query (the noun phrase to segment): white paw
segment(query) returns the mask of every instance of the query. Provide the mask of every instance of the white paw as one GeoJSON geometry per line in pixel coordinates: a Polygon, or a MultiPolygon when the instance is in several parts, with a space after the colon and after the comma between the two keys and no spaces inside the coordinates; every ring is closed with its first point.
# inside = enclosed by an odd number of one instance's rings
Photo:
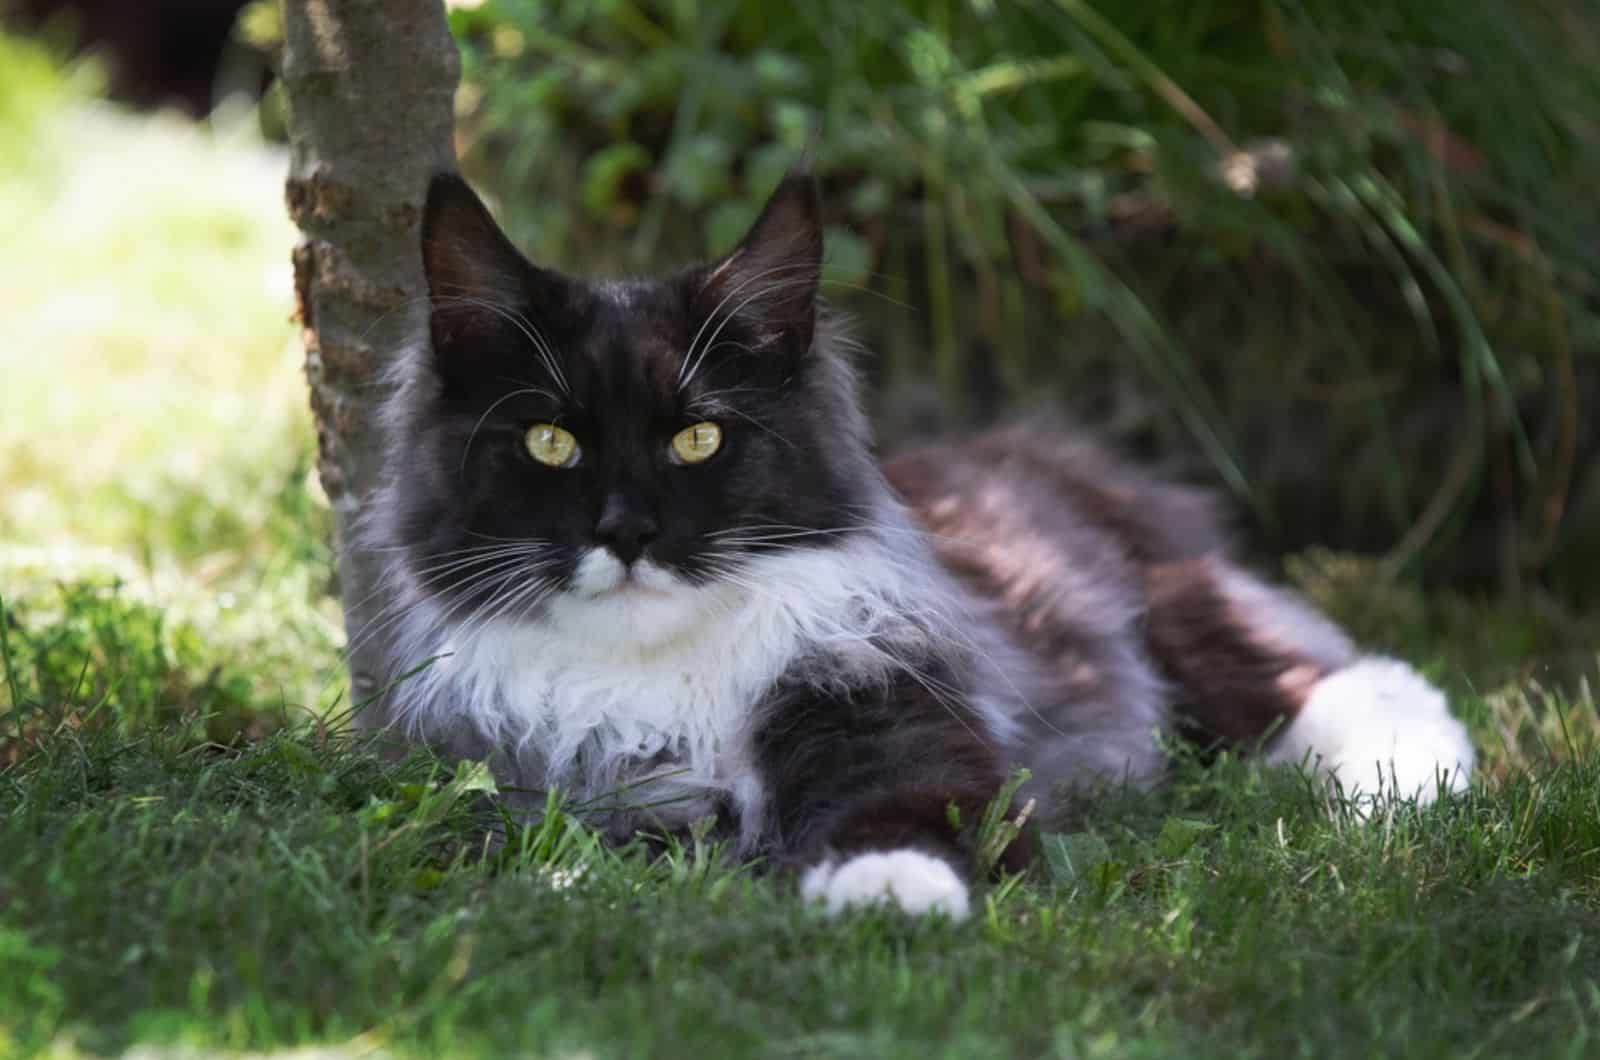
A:
{"type": "Polygon", "coordinates": [[[1400,798],[1427,804],[1439,793],[1441,777],[1446,791],[1453,793],[1465,790],[1476,758],[1465,726],[1451,714],[1443,694],[1403,661],[1368,656],[1323,678],[1313,688],[1301,710],[1270,749],[1266,760],[1279,764],[1306,763],[1337,782],[1357,804],[1372,804],[1400,798]]]}
{"type": "Polygon", "coordinates": [[[957,921],[964,919],[969,913],[968,888],[952,866],[945,860],[911,849],[861,854],[839,863],[829,860],[813,866],[803,874],[800,885],[802,896],[809,900],[823,900],[830,914],[836,914],[849,907],[867,904],[888,903],[912,914],[941,913],[957,921]]]}

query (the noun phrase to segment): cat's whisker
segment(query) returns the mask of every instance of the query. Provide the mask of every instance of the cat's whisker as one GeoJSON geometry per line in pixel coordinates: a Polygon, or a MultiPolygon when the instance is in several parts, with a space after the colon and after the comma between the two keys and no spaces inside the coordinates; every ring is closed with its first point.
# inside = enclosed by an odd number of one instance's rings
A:
{"type": "Polygon", "coordinates": [[[561,391],[570,398],[571,394],[560,360],[552,345],[533,321],[524,315],[506,307],[492,304],[485,301],[457,296],[460,301],[467,302],[496,313],[520,330],[535,348],[546,370],[561,391]]]}
{"type": "MultiPolygon", "coordinates": [[[[837,628],[822,634],[821,641],[838,644],[847,643],[867,651],[884,663],[900,671],[916,683],[976,739],[981,739],[957,706],[966,702],[967,692],[933,677],[896,653],[885,650],[872,634],[853,631],[841,623],[837,628]]],[[[775,599],[767,588],[744,576],[725,572],[722,579],[756,596],[775,599]]]]}
{"type": "Polygon", "coordinates": [[[537,555],[539,550],[529,548],[525,546],[496,546],[465,557],[458,556],[435,565],[416,569],[404,568],[405,572],[419,588],[430,586],[448,577],[451,573],[476,566],[491,565],[504,560],[528,558],[537,555]]]}
{"type": "MultiPolygon", "coordinates": [[[[1055,735],[1066,735],[1032,702],[1032,697],[1025,694],[1010,674],[1010,669],[987,650],[965,629],[972,617],[952,615],[944,609],[928,606],[908,607],[901,603],[895,613],[908,618],[931,618],[936,620],[937,629],[929,626],[929,631],[988,664],[993,675],[1004,684],[1021,710],[1028,714],[1047,731],[1055,735]]],[[[886,553],[879,556],[878,561],[914,577],[924,574],[919,568],[906,566],[905,562],[886,553]]],[[[915,528],[896,528],[880,525],[870,528],[875,532],[896,531],[920,537],[920,532],[915,528]]],[[[796,528],[804,532],[796,536],[809,536],[813,533],[828,535],[851,531],[796,528]]],[[[760,587],[746,578],[737,584],[753,592],[760,587]]],[[[802,550],[803,546],[780,545],[775,551],[802,550]]],[[[950,694],[960,697],[965,694],[950,688],[950,694]]],[[[720,570],[728,571],[729,567],[724,563],[720,570]]]]}
{"type": "Polygon", "coordinates": [[[691,381],[706,357],[709,350],[715,348],[717,340],[723,330],[751,303],[788,287],[799,286],[796,281],[774,283],[758,290],[744,299],[734,310],[726,314],[706,341],[702,350],[696,359],[693,366],[681,380],[679,384],[680,389],[691,381]]]}
{"type": "Polygon", "coordinates": [[[463,448],[462,456],[458,468],[458,475],[464,476],[472,444],[478,432],[492,413],[503,404],[518,397],[531,395],[553,397],[548,391],[541,388],[525,388],[512,391],[498,398],[482,413],[474,425],[463,448]]]}
{"type": "MultiPolygon", "coordinates": [[[[395,616],[411,604],[405,592],[396,593],[394,584],[385,584],[367,594],[347,610],[356,612],[383,593],[393,594],[395,598],[390,600],[363,624],[347,641],[346,654],[354,653],[369,638],[369,631],[377,632],[377,624],[395,616]]],[[[423,572],[409,572],[416,592],[424,591],[472,567],[488,565],[491,571],[502,565],[513,565],[524,560],[522,555],[497,555],[479,556],[440,565],[423,572]]],[[[390,578],[402,577],[397,573],[390,578]]]]}
{"type": "Polygon", "coordinates": [[[762,422],[736,406],[731,404],[723,404],[720,415],[725,417],[731,415],[746,422],[769,435],[790,449],[798,449],[797,445],[785,436],[769,425],[762,422]]]}
{"type": "Polygon", "coordinates": [[[468,536],[492,542],[511,542],[535,544],[547,548],[554,547],[553,542],[543,538],[529,537],[509,537],[493,535],[469,529],[462,531],[468,536]]]}
{"type": "MultiPolygon", "coordinates": [[[[386,578],[379,581],[384,583],[347,607],[348,611],[357,611],[378,596],[393,591],[393,585],[385,583],[390,579],[386,578]]],[[[414,577],[439,569],[433,566],[410,570],[400,561],[391,560],[388,565],[390,578],[399,577],[402,571],[409,571],[414,577]]],[[[464,552],[474,551],[482,546],[473,546],[472,548],[432,554],[424,559],[443,561],[450,557],[460,556],[464,552]]],[[[363,546],[361,552],[389,551],[398,553],[410,551],[407,546],[397,546],[391,549],[376,549],[369,546],[363,546]]]]}
{"type": "Polygon", "coordinates": [[[814,527],[797,524],[767,523],[750,523],[737,525],[707,532],[704,536],[708,538],[718,538],[769,533],[793,533],[798,536],[814,534],[823,535],[846,534],[868,529],[866,525],[814,527]]]}
{"type": "MultiPolygon", "coordinates": [[[[869,522],[854,525],[823,528],[804,527],[781,524],[753,524],[747,527],[738,526],[712,532],[705,536],[737,534],[747,529],[758,531],[771,530],[793,530],[804,534],[829,535],[844,535],[860,533],[883,537],[896,537],[916,542],[941,542],[957,547],[975,547],[977,543],[964,538],[941,534],[921,527],[898,527],[880,522],[869,522]]],[[[845,505],[841,507],[868,510],[859,506],[845,505]]]]}
{"type": "MultiPolygon", "coordinates": [[[[733,288],[707,317],[707,321],[713,319],[726,303],[752,282],[756,282],[781,272],[816,272],[815,282],[808,276],[803,276],[800,280],[788,281],[790,286],[798,287],[807,286],[814,282],[819,286],[844,289],[866,294],[903,310],[911,310],[915,307],[867,285],[827,277],[828,267],[825,263],[819,267],[811,261],[772,267],[757,273],[733,288]]],[[[862,348],[859,342],[841,336],[836,339],[837,344],[862,348]]],[[[868,277],[887,278],[888,274],[869,271],[868,277]]],[[[691,351],[702,333],[698,332],[690,345],[691,351]]]]}
{"type": "Polygon", "coordinates": [[[546,577],[531,581],[527,590],[510,599],[503,605],[501,618],[516,614],[515,622],[519,624],[527,621],[535,611],[560,585],[560,579],[546,577]]]}
{"type": "MultiPolygon", "coordinates": [[[[844,530],[840,531],[822,531],[808,532],[796,531],[750,535],[731,535],[712,539],[718,545],[735,547],[779,543],[818,538],[831,538],[862,532],[858,530],[844,530]]],[[[791,544],[789,548],[798,551],[805,547],[791,544]]]]}
{"type": "Polygon", "coordinates": [[[728,303],[752,283],[759,282],[772,275],[782,272],[812,267],[807,265],[781,265],[760,271],[753,276],[747,277],[729,291],[724,296],[704,319],[691,340],[679,369],[678,386],[680,390],[686,384],[685,375],[696,348],[706,329],[728,303]]]}
{"type": "Polygon", "coordinates": [[[565,395],[572,397],[569,385],[553,348],[536,324],[525,316],[506,307],[484,299],[463,295],[436,296],[435,303],[449,302],[472,306],[495,314],[508,322],[522,333],[534,347],[551,378],[565,395]]]}
{"type": "MultiPolygon", "coordinates": [[[[458,588],[457,598],[449,607],[450,614],[470,603],[482,586],[492,578],[516,576],[519,571],[533,566],[523,555],[500,559],[483,570],[476,572],[458,588]]],[[[346,649],[347,657],[354,655],[368,642],[421,605],[415,600],[402,596],[377,616],[373,617],[359,633],[348,642],[346,649]]],[[[446,575],[440,575],[419,585],[419,590],[441,579],[446,575]]]]}
{"type": "MultiPolygon", "coordinates": [[[[410,603],[402,592],[396,599],[392,601],[376,615],[369,619],[367,624],[350,639],[351,651],[368,629],[378,622],[397,610],[405,607],[410,603]]],[[[495,557],[493,561],[472,559],[461,561],[460,567],[449,565],[425,578],[414,578],[417,588],[424,589],[448,577],[452,571],[481,562],[499,562],[505,557],[495,557]]],[[[374,593],[365,598],[362,603],[371,599],[374,593]]]]}
{"type": "Polygon", "coordinates": [[[555,590],[559,585],[559,579],[545,579],[539,594],[521,605],[515,621],[520,624],[528,621],[532,616],[534,612],[555,590]]]}
{"type": "MultiPolygon", "coordinates": [[[[724,296],[700,325],[686,352],[678,374],[677,389],[681,392],[692,380],[705,356],[703,349],[697,356],[695,351],[707,327],[716,320],[723,307],[747,287],[779,273],[814,269],[810,264],[777,266],[764,270],[744,279],[724,296]]],[[[760,290],[740,303],[734,310],[724,315],[706,345],[712,345],[727,322],[737,317],[738,312],[757,298],[766,296],[787,286],[800,286],[803,281],[790,281],[786,284],[781,281],[760,290]]]]}
{"type": "Polygon", "coordinates": [[[462,642],[475,639],[531,594],[538,593],[551,579],[535,577],[519,583],[507,585],[501,589],[479,609],[480,613],[467,620],[456,632],[456,639],[462,642]]]}
{"type": "Polygon", "coordinates": [[[561,396],[541,387],[533,381],[509,376],[501,376],[500,379],[515,386],[538,391],[541,395],[554,402],[562,401],[561,396]]]}
{"type": "Polygon", "coordinates": [[[540,543],[528,540],[508,541],[496,542],[484,545],[474,545],[461,548],[426,554],[419,557],[419,561],[428,565],[408,568],[412,574],[422,574],[438,567],[441,563],[453,562],[459,559],[471,560],[491,557],[514,552],[526,552],[539,550],[543,547],[540,543]]]}
{"type": "MultiPolygon", "coordinates": [[[[474,593],[486,591],[491,594],[491,599],[496,599],[511,586],[522,581],[526,572],[515,569],[493,577],[486,575],[473,585],[474,593]]],[[[447,605],[437,617],[438,626],[447,628],[457,615],[472,603],[472,596],[464,595],[447,605]]],[[[459,631],[455,641],[460,640],[459,631]]]]}
{"type": "Polygon", "coordinates": [[[689,403],[689,408],[694,409],[704,404],[709,404],[716,413],[724,411],[719,403],[742,395],[755,394],[770,397],[770,390],[764,387],[750,386],[727,386],[704,391],[692,398],[689,403]]]}

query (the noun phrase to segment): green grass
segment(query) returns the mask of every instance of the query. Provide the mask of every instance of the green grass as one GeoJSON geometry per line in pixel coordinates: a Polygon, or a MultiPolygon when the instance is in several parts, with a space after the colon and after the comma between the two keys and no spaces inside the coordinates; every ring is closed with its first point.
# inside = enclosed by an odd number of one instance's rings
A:
{"type": "Polygon", "coordinates": [[[189,725],[119,728],[32,702],[21,755],[0,783],[0,1053],[117,1053],[134,1046],[241,1052],[329,1044],[340,1055],[724,1056],[972,1056],[1587,1055],[1600,1006],[1600,758],[1560,743],[1446,806],[1368,823],[1330,814],[1302,779],[1229,759],[1208,769],[1180,761],[1170,787],[1155,796],[1108,792],[1064,823],[1031,876],[987,889],[972,921],[958,926],[866,912],[833,922],[799,902],[790,885],[728,864],[689,840],[660,855],[606,849],[562,812],[492,853],[484,839],[496,819],[477,798],[483,776],[416,756],[394,765],[348,737],[304,729],[224,746],[198,739],[189,725]]]}
{"type": "Polygon", "coordinates": [[[0,143],[18,163],[0,170],[0,320],[0,649],[0,1056],[274,1054],[340,1056],[990,1056],[1579,1055],[1595,1052],[1600,1013],[1600,726],[1592,695],[1595,636],[1542,610],[1390,585],[1372,562],[1318,553],[1291,559],[1293,579],[1375,645],[1406,651],[1449,687],[1485,755],[1480,782],[1450,805],[1367,824],[1329,813],[1302,778],[1237,761],[1176,763],[1172,783],[1156,794],[1107,793],[1052,826],[1045,857],[1027,877],[989,887],[963,926],[867,913],[832,922],[799,902],[789,883],[726,862],[692,838],[660,852],[607,849],[565,811],[493,850],[482,774],[415,754],[397,761],[345,732],[323,508],[308,474],[311,446],[282,270],[293,235],[280,213],[282,158],[237,133],[120,114],[92,102],[92,70],[63,71],[36,50],[0,36],[0,143]]]}

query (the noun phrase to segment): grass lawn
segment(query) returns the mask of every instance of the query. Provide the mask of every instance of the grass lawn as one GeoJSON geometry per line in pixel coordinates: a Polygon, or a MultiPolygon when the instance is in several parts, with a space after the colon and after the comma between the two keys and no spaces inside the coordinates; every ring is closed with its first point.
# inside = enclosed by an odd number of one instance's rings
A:
{"type": "Polygon", "coordinates": [[[1376,646],[1408,652],[1448,687],[1475,731],[1485,767],[1469,795],[1427,812],[1403,809],[1376,823],[1330,813],[1303,778],[1237,761],[1175,763],[1172,784],[1152,795],[1108,792],[1051,826],[1044,860],[1026,877],[989,887],[964,925],[867,912],[832,921],[799,903],[791,888],[689,840],[660,855],[604,848],[562,811],[491,854],[482,774],[419,756],[388,762],[341,728],[338,625],[289,311],[285,265],[293,236],[279,205],[283,159],[242,135],[100,109],[87,86],[0,37],[3,229],[0,233],[0,650],[0,1057],[240,1053],[344,1056],[1285,1056],[1580,1056],[1600,1051],[1600,786],[1592,633],[1539,611],[1379,586],[1364,563],[1339,556],[1295,556],[1290,573],[1376,646]]]}

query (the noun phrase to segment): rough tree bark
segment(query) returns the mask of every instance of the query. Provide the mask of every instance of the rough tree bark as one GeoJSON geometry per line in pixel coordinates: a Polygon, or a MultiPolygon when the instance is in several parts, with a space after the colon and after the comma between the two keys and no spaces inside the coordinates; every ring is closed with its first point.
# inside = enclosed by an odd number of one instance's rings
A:
{"type": "MultiPolygon", "coordinates": [[[[459,76],[459,56],[448,32],[442,0],[282,0],[285,30],[282,77],[289,104],[290,172],[287,187],[288,210],[304,236],[293,255],[298,313],[303,329],[311,404],[316,421],[321,479],[335,512],[339,583],[347,632],[354,638],[383,607],[374,558],[346,547],[355,516],[376,480],[381,460],[371,414],[387,357],[426,327],[425,283],[421,268],[418,224],[429,176],[454,165],[452,103],[459,76]]],[[[378,690],[373,644],[358,644],[349,661],[354,703],[372,700],[378,690]]]]}

